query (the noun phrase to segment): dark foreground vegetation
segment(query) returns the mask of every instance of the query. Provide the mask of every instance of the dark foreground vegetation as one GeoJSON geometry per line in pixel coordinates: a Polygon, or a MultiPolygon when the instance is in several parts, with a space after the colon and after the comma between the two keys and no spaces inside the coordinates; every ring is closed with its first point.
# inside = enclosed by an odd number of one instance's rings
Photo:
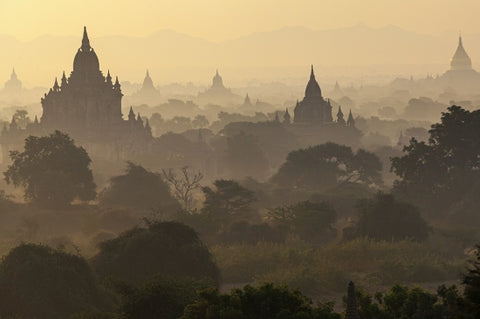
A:
{"type": "MultiPolygon", "coordinates": [[[[477,196],[480,183],[480,111],[468,111],[453,105],[432,128],[428,142],[410,141],[401,154],[391,158],[391,169],[398,178],[391,189],[383,183],[384,169],[379,153],[332,143],[327,143],[291,151],[275,173],[261,180],[250,178],[212,180],[192,168],[154,170],[137,163],[127,163],[125,170],[97,189],[89,155],[66,134],[57,131],[48,136],[27,138],[24,150],[11,153],[12,162],[5,170],[6,192],[0,192],[0,252],[5,256],[0,265],[0,317],[45,318],[342,318],[344,308],[340,300],[350,279],[357,283],[357,305],[361,318],[478,318],[480,314],[480,248],[475,244],[480,242],[477,196]],[[24,202],[15,201],[10,194],[23,190],[24,202]]],[[[238,140],[251,143],[250,137],[241,135],[228,141],[233,149],[238,140]]]]}

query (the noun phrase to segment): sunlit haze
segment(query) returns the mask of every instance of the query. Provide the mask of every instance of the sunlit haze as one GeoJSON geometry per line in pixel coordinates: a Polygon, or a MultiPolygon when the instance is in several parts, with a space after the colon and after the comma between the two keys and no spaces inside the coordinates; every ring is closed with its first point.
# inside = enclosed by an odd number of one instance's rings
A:
{"type": "Polygon", "coordinates": [[[94,47],[98,53],[102,69],[110,69],[124,81],[141,82],[145,68],[150,68],[157,83],[184,82],[208,83],[215,67],[222,70],[232,85],[241,85],[252,79],[266,81],[300,79],[306,66],[312,63],[321,67],[321,76],[359,77],[366,73],[416,75],[430,73],[434,74],[443,71],[453,52],[458,32],[462,30],[474,64],[480,60],[480,49],[477,32],[480,26],[480,21],[472,16],[480,7],[478,1],[435,1],[431,0],[413,1],[336,0],[318,1],[301,0],[294,3],[284,0],[244,1],[196,0],[164,1],[97,1],[89,0],[78,2],[55,0],[47,1],[24,0],[20,1],[0,1],[0,35],[2,39],[0,74],[5,77],[15,66],[26,86],[51,85],[52,78],[64,70],[69,72],[73,55],[78,48],[82,27],[86,24],[94,47]],[[371,69],[357,68],[366,65],[382,65],[371,69]],[[410,54],[405,53],[418,43],[418,49],[410,54]],[[379,40],[376,48],[367,38],[379,40]],[[362,28],[368,28],[370,32],[363,32],[362,28]]]}
{"type": "Polygon", "coordinates": [[[110,0],[97,1],[93,0],[77,1],[52,0],[46,1],[31,0],[9,1],[1,0],[0,5],[0,33],[11,35],[23,40],[29,40],[45,34],[58,35],[78,35],[79,26],[88,25],[97,36],[116,35],[145,36],[161,29],[170,29],[212,41],[223,41],[256,32],[268,31],[288,26],[303,26],[316,29],[335,28],[349,26],[362,22],[374,27],[389,25],[395,25],[411,31],[434,34],[448,30],[475,32],[480,28],[480,20],[473,17],[474,13],[480,11],[480,2],[472,0],[339,0],[305,0],[295,1],[295,7],[290,0],[203,0],[152,1],[110,0]]]}

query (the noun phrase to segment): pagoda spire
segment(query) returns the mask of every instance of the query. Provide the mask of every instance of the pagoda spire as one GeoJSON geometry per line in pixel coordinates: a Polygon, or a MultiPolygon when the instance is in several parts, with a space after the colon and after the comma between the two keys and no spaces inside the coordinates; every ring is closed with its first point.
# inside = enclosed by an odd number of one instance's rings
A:
{"type": "Polygon", "coordinates": [[[347,296],[347,306],[345,315],[344,319],[360,319],[356,303],[355,292],[355,288],[354,284],[351,280],[348,285],[347,296]]]}
{"type": "Polygon", "coordinates": [[[135,114],[133,110],[133,107],[131,106],[129,111],[128,118],[129,121],[135,121],[135,114]]]}
{"type": "Polygon", "coordinates": [[[347,121],[347,126],[354,127],[355,127],[355,121],[352,114],[351,110],[350,108],[349,115],[347,121]]]}
{"type": "Polygon", "coordinates": [[[53,90],[55,91],[59,91],[59,87],[60,89],[58,82],[57,77],[55,77],[55,81],[53,86],[53,90]]]}
{"type": "Polygon", "coordinates": [[[291,124],[291,117],[289,113],[288,108],[286,108],[283,118],[284,119],[283,123],[286,124],[291,124]]]}
{"type": "Polygon", "coordinates": [[[10,125],[10,130],[17,130],[18,128],[18,126],[16,122],[15,116],[12,116],[12,119],[10,125]]]}
{"type": "Polygon", "coordinates": [[[110,74],[109,70],[107,71],[106,82],[107,84],[112,85],[112,78],[110,74]]]}
{"type": "Polygon", "coordinates": [[[148,135],[150,136],[152,135],[152,131],[150,126],[148,118],[147,117],[145,124],[145,129],[148,135]]]}
{"type": "Polygon", "coordinates": [[[321,90],[318,83],[315,78],[315,76],[313,68],[313,63],[311,66],[311,71],[310,78],[307,84],[307,86],[305,90],[305,97],[321,97],[321,90]]]}
{"type": "Polygon", "coordinates": [[[64,88],[67,84],[67,79],[65,73],[65,71],[63,71],[63,73],[61,81],[61,87],[64,88]]]}
{"type": "Polygon", "coordinates": [[[339,106],[337,114],[337,123],[342,125],[346,125],[346,123],[344,119],[344,115],[341,109],[341,106],[339,106]]]}
{"type": "Polygon", "coordinates": [[[84,26],[84,29],[82,41],[82,51],[86,51],[90,50],[91,47],[90,44],[86,28],[86,26],[84,26]]]}

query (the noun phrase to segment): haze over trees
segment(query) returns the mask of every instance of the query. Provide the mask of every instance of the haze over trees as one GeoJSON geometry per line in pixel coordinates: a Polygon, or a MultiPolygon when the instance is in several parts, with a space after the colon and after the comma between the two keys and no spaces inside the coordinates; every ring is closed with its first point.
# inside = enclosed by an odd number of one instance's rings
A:
{"type": "Polygon", "coordinates": [[[289,153],[285,162],[278,171],[272,178],[273,183],[286,187],[298,187],[318,189],[323,189],[345,183],[362,183],[368,185],[382,185],[381,176],[382,164],[376,155],[360,148],[355,154],[350,147],[333,143],[327,143],[320,145],[295,151],[289,153]]]}
{"type": "Polygon", "coordinates": [[[472,201],[472,195],[477,191],[480,180],[479,172],[480,144],[480,111],[469,111],[457,106],[451,106],[442,115],[441,122],[433,125],[429,132],[430,136],[428,142],[419,142],[414,139],[404,149],[404,156],[392,158],[392,171],[401,178],[394,184],[393,191],[400,196],[413,202],[429,213],[444,213],[456,205],[460,205],[464,209],[457,209],[460,218],[472,217],[474,222],[479,221],[475,217],[476,201],[472,201]]]}
{"type": "Polygon", "coordinates": [[[149,171],[143,167],[127,161],[127,166],[123,175],[116,176],[111,178],[110,183],[100,194],[99,199],[102,205],[113,207],[127,207],[139,209],[146,211],[158,210],[161,213],[172,213],[181,208],[178,201],[172,196],[168,185],[163,179],[161,174],[149,171]]]}
{"type": "Polygon", "coordinates": [[[96,187],[90,167],[91,159],[83,147],[78,147],[68,135],[59,131],[56,131],[48,136],[40,137],[31,136],[26,139],[23,152],[12,151],[10,155],[12,163],[4,174],[7,183],[11,183],[16,187],[23,186],[25,199],[44,206],[64,206],[70,204],[74,199],[85,200],[93,200],[96,196],[95,191],[96,187]]]}

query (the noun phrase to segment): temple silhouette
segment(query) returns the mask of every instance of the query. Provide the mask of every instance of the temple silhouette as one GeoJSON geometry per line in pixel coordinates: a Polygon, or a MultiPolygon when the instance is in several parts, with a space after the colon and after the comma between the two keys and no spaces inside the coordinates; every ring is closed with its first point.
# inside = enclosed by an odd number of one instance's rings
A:
{"type": "Polygon", "coordinates": [[[0,136],[0,145],[2,146],[3,160],[8,160],[9,151],[22,148],[24,138],[29,135],[48,134],[57,129],[66,132],[95,156],[113,159],[123,159],[128,158],[133,154],[145,151],[153,139],[148,121],[144,123],[139,113],[135,114],[131,107],[127,121],[123,119],[121,108],[122,90],[117,76],[113,83],[109,70],[105,77],[100,69],[99,60],[94,50],[90,45],[86,27],[84,27],[82,42],[75,56],[73,63],[73,70],[68,78],[64,71],[59,84],[56,77],[52,88],[41,99],[43,113],[39,122],[38,118],[24,129],[18,128],[13,117],[9,128],[4,127],[0,136]]]}
{"type": "MultiPolygon", "coordinates": [[[[299,102],[297,101],[294,111],[294,124],[316,124],[323,125],[336,124],[342,126],[346,126],[355,127],[355,122],[351,110],[350,111],[347,121],[344,120],[344,116],[340,105],[337,114],[337,120],[334,122],[332,115],[332,106],[329,99],[325,100],[322,95],[321,89],[315,78],[313,64],[311,67],[310,78],[306,86],[304,98],[299,102]]],[[[287,109],[284,115],[284,123],[290,123],[290,116],[287,109]]]]}
{"type": "Polygon", "coordinates": [[[235,94],[228,88],[224,86],[223,79],[219,73],[217,68],[215,75],[212,80],[212,85],[208,89],[203,92],[198,93],[197,99],[201,104],[205,104],[210,103],[222,105],[233,105],[237,104],[241,101],[241,97],[239,95],[235,94]]]}
{"type": "Polygon", "coordinates": [[[138,105],[145,104],[153,106],[160,104],[162,98],[159,90],[155,86],[151,77],[148,68],[147,70],[141,88],[129,97],[129,101],[134,105],[138,105]]]}

